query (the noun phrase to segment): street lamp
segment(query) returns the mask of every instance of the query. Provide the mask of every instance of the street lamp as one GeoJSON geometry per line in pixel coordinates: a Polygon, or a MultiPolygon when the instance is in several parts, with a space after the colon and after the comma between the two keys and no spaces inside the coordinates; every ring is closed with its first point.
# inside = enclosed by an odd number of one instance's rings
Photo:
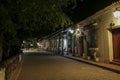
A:
{"type": "Polygon", "coordinates": [[[117,10],[113,12],[113,14],[115,18],[120,19],[120,11],[118,10],[117,10]]]}
{"type": "Polygon", "coordinates": [[[70,28],[69,29],[68,31],[72,34],[74,33],[74,30],[70,28]]]}

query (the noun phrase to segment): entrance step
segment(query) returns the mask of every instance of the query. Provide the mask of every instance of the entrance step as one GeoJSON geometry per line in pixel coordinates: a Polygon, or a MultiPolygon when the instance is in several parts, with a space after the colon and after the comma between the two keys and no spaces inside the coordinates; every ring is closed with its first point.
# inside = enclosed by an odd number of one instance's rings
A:
{"type": "Polygon", "coordinates": [[[120,62],[113,61],[109,63],[113,64],[118,65],[120,66],[120,62]]]}

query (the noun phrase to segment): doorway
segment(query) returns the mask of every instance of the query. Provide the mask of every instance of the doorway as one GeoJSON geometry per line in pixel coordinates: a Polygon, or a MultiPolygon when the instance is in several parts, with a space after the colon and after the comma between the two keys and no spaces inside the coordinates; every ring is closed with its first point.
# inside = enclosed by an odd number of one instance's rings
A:
{"type": "Polygon", "coordinates": [[[120,32],[118,31],[114,31],[112,35],[113,41],[113,58],[114,60],[112,61],[119,62],[120,64],[120,32]]]}

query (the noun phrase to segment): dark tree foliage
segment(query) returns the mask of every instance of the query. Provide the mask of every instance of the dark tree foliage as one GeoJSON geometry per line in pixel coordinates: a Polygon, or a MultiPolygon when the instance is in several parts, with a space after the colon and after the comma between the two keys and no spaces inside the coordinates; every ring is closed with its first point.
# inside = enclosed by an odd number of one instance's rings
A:
{"type": "Polygon", "coordinates": [[[76,23],[92,15],[96,12],[106,7],[107,6],[108,6],[115,2],[120,1],[118,0],[85,0],[82,2],[79,0],[77,0],[77,5],[74,9],[70,8],[64,8],[63,11],[68,15],[70,19],[76,23]]]}
{"type": "Polygon", "coordinates": [[[24,40],[33,37],[37,37],[39,38],[50,32],[51,32],[60,27],[65,27],[63,26],[72,24],[72,22],[68,16],[63,12],[63,8],[69,6],[69,8],[74,8],[76,4],[76,0],[0,0],[0,33],[2,37],[0,41],[1,41],[2,44],[0,46],[2,46],[3,50],[3,54],[4,52],[7,54],[4,54],[6,58],[6,55],[11,55],[11,50],[13,50],[12,52],[17,51],[19,47],[23,39],[24,40]]]}

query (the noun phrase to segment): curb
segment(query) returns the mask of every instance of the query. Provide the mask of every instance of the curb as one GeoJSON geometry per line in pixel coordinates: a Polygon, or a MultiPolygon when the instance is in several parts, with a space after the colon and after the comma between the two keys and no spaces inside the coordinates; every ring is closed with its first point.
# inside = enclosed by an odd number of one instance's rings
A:
{"type": "Polygon", "coordinates": [[[112,68],[106,66],[100,65],[102,64],[97,64],[90,62],[86,60],[80,59],[78,59],[74,57],[66,56],[62,56],[64,57],[75,60],[81,62],[89,64],[95,66],[105,69],[115,72],[120,74],[120,70],[112,68]]]}

